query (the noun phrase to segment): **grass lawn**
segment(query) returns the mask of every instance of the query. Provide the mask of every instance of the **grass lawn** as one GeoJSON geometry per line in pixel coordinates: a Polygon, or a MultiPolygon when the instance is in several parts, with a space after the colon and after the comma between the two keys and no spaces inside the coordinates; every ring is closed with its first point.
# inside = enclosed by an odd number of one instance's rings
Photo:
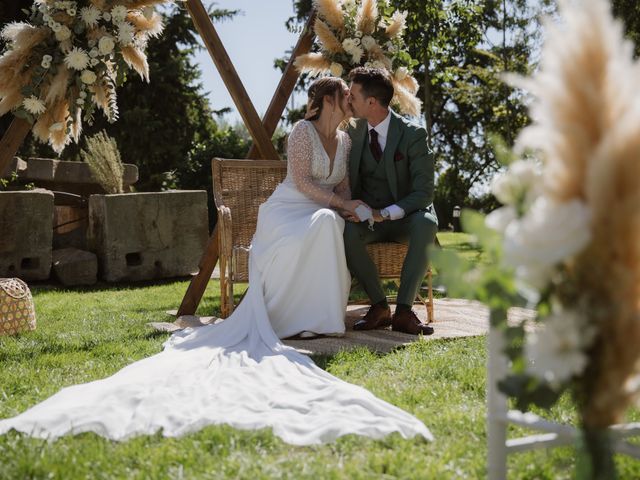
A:
{"type": "MultiPolygon", "coordinates": [[[[152,479],[281,478],[288,479],[389,478],[414,479],[485,478],[486,439],[485,422],[485,338],[421,342],[383,356],[361,350],[315,359],[324,369],[347,381],[364,386],[378,396],[414,414],[428,426],[436,438],[435,443],[401,439],[397,434],[375,441],[350,435],[328,445],[313,447],[292,447],[275,438],[269,430],[241,432],[225,426],[207,427],[198,433],[176,439],[164,439],[160,435],[139,437],[123,443],[109,441],[92,434],[66,437],[50,443],[13,433],[0,437],[0,479],[41,479],[120,478],[152,479]]],[[[33,288],[38,316],[38,330],[16,337],[0,337],[0,418],[13,416],[65,386],[102,378],[141,358],[158,352],[167,335],[152,331],[145,323],[166,320],[165,311],[176,307],[187,287],[186,280],[158,284],[115,287],[104,285],[89,289],[65,290],[37,287],[33,288]]],[[[532,479],[543,478],[555,479],[572,478],[575,453],[569,448],[512,455],[509,463],[510,478],[532,479]]],[[[469,244],[469,238],[461,234],[438,235],[443,244],[479,258],[480,253],[469,244]]],[[[212,280],[199,313],[210,314],[219,308],[218,284],[212,280]]],[[[640,462],[617,456],[621,479],[640,478],[640,462]]],[[[574,415],[566,400],[552,411],[553,419],[570,420],[574,415]]],[[[634,411],[630,419],[638,421],[640,416],[634,411]]]]}

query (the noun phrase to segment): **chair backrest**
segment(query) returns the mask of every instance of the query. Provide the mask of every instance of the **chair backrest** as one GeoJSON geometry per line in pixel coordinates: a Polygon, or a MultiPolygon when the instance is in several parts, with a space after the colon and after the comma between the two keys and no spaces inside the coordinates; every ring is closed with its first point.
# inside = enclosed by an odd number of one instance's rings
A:
{"type": "Polygon", "coordinates": [[[286,175],[287,163],[281,160],[243,160],[214,158],[212,162],[214,200],[218,206],[223,204],[231,209],[232,219],[232,246],[248,248],[254,235],[257,223],[258,208],[273,192],[279,183],[283,181],[286,175]]]}

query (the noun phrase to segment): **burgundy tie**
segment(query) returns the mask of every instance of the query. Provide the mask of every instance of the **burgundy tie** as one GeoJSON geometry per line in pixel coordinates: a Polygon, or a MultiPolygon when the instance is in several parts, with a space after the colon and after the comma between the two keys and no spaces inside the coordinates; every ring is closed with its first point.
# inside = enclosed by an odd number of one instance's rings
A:
{"type": "Polygon", "coordinates": [[[370,146],[371,152],[378,163],[382,157],[383,153],[378,140],[378,132],[373,128],[369,131],[370,135],[370,146]]]}

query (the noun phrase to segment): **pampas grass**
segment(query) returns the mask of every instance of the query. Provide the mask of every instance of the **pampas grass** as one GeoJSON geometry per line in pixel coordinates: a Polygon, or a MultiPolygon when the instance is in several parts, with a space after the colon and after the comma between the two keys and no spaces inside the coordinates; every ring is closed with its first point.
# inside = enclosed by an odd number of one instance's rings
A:
{"type": "Polygon", "coordinates": [[[316,19],[314,23],[314,30],[320,41],[323,49],[330,52],[335,53],[339,53],[344,51],[342,44],[340,41],[333,33],[326,23],[319,19],[316,19]]]}
{"type": "Polygon", "coordinates": [[[126,46],[121,49],[123,58],[129,67],[134,69],[140,76],[145,81],[149,82],[149,68],[146,56],[144,53],[132,46],[126,46]]]}
{"type": "Polygon", "coordinates": [[[363,0],[357,14],[356,21],[359,30],[363,32],[365,35],[373,32],[375,27],[375,22],[378,15],[377,3],[376,0],[363,0]]]}
{"type": "Polygon", "coordinates": [[[343,13],[340,7],[340,2],[337,0],[314,0],[314,5],[319,16],[325,20],[329,26],[338,31],[344,31],[344,20],[343,13]]]}
{"type": "Polygon", "coordinates": [[[308,74],[312,76],[316,76],[329,71],[331,64],[321,53],[311,53],[298,56],[294,62],[294,66],[300,71],[308,74]]]}
{"type": "Polygon", "coordinates": [[[600,429],[621,421],[628,407],[637,395],[640,366],[640,94],[638,87],[640,65],[633,60],[631,45],[623,40],[621,25],[612,19],[608,5],[602,0],[586,0],[574,8],[566,2],[562,2],[564,25],[548,25],[548,35],[539,73],[530,81],[520,82],[537,97],[532,106],[533,124],[524,130],[517,143],[520,150],[533,147],[541,153],[545,166],[545,186],[549,195],[562,202],[577,199],[584,201],[591,211],[591,243],[568,269],[573,288],[565,288],[563,305],[581,306],[582,313],[599,332],[594,345],[589,352],[589,364],[582,380],[578,398],[585,427],[600,429]]]}
{"type": "Polygon", "coordinates": [[[86,139],[86,149],[82,149],[80,153],[82,158],[88,165],[94,178],[102,187],[106,192],[112,194],[123,193],[123,181],[124,169],[118,148],[115,140],[107,135],[105,131],[102,131],[86,139]]]}

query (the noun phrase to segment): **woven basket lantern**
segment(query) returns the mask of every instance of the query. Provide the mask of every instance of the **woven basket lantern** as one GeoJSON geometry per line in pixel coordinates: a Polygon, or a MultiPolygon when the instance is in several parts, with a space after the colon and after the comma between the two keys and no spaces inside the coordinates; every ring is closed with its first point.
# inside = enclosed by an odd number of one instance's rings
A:
{"type": "Polygon", "coordinates": [[[31,293],[26,283],[19,279],[15,278],[0,278],[0,335],[10,335],[30,330],[36,329],[36,319],[34,305],[31,293]]]}

